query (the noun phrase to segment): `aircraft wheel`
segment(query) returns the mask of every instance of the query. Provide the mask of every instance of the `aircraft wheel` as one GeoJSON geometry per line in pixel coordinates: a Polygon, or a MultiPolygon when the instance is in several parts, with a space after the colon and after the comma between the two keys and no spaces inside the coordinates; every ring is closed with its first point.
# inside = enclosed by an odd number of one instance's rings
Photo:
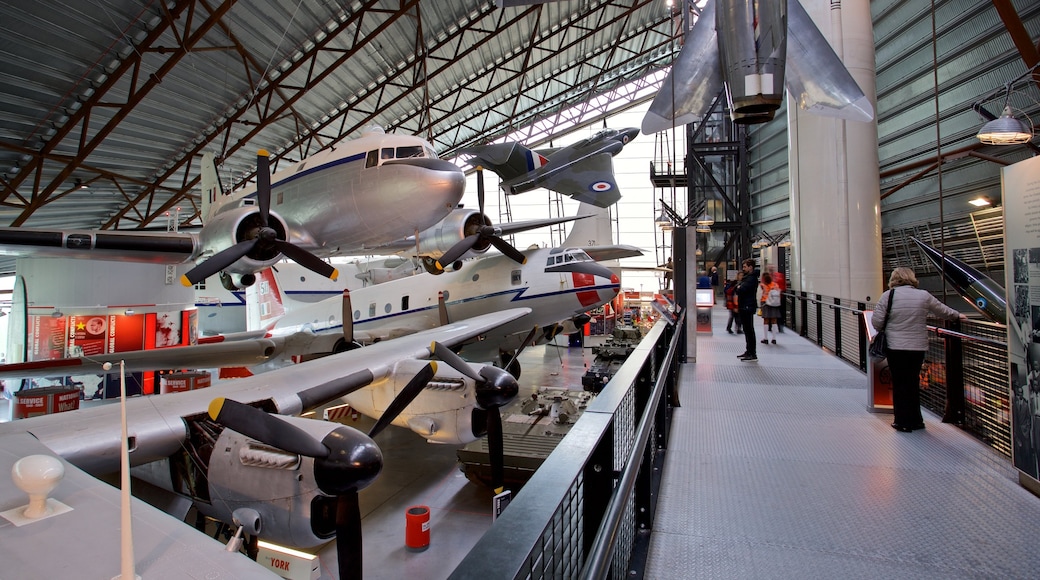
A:
{"type": "Polygon", "coordinates": [[[356,349],[362,347],[362,345],[356,341],[347,342],[341,339],[334,345],[333,353],[336,354],[347,351],[356,349]]]}
{"type": "Polygon", "coordinates": [[[504,352],[500,354],[500,364],[504,366],[506,371],[516,379],[519,379],[521,374],[521,367],[518,360],[513,360],[513,354],[504,352]]]}

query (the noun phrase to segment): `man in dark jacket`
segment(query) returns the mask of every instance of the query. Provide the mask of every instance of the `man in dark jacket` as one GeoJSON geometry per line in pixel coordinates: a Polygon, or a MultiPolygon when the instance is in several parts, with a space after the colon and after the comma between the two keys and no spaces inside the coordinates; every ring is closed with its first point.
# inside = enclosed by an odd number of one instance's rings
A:
{"type": "Polygon", "coordinates": [[[758,305],[757,292],[759,284],[759,271],[755,266],[755,260],[748,258],[742,264],[743,277],[736,291],[739,315],[746,342],[746,349],[744,353],[738,356],[741,360],[750,362],[757,361],[757,344],[754,326],[754,318],[758,305]]]}

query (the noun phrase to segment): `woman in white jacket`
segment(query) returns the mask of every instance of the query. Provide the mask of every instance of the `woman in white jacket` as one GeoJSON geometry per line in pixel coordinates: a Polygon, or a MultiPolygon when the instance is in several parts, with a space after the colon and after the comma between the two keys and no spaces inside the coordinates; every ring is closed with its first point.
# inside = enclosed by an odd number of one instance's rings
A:
{"type": "Polygon", "coordinates": [[[894,421],[891,426],[898,431],[908,432],[925,427],[920,409],[920,375],[928,344],[927,319],[929,315],[938,318],[967,320],[966,316],[940,302],[928,291],[919,289],[915,274],[910,268],[900,267],[893,270],[888,284],[889,290],[883,293],[876,304],[871,323],[878,330],[885,329],[888,349],[887,358],[892,380],[894,421]],[[891,312],[887,311],[891,300],[891,312]]]}

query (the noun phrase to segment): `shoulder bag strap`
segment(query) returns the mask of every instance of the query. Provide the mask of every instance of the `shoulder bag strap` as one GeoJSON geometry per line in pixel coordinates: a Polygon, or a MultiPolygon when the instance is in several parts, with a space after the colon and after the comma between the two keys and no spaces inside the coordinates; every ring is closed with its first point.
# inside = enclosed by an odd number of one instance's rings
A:
{"type": "MultiPolygon", "coordinates": [[[[890,296],[888,301],[886,309],[886,318],[885,327],[887,327],[891,310],[892,303],[894,299],[894,288],[889,290],[890,296]]],[[[883,328],[879,330],[885,330],[883,328]]]]}

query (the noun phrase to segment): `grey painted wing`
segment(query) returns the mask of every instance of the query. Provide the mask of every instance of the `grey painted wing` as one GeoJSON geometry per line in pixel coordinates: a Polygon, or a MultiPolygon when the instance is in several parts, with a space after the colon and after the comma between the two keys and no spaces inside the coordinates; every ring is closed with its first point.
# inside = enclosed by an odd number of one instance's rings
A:
{"type": "Polygon", "coordinates": [[[819,115],[863,122],[872,121],[874,112],[871,103],[804,9],[798,0],[788,0],[788,26],[786,80],[786,87],[792,99],[800,109],[819,115]]]}
{"type": "Polygon", "coordinates": [[[685,43],[644,118],[641,127],[642,134],[651,134],[696,121],[702,116],[723,87],[719,58],[719,50],[715,25],[715,0],[709,0],[697,21],[686,37],[685,43]]]}

